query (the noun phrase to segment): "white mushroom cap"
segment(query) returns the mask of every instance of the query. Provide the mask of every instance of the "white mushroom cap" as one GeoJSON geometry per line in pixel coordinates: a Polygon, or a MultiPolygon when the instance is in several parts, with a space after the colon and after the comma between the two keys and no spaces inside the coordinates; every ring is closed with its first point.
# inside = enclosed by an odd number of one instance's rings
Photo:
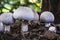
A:
{"type": "Polygon", "coordinates": [[[33,20],[39,20],[39,16],[37,12],[34,11],[35,18],[34,16],[35,19],[33,20]]]}
{"type": "Polygon", "coordinates": [[[31,20],[35,20],[38,17],[36,13],[31,8],[28,7],[19,7],[18,9],[16,9],[16,11],[14,12],[13,16],[15,19],[19,19],[20,20],[23,19],[23,20],[28,20],[31,21],[31,20]],[[37,16],[37,17],[34,16],[37,16]],[[35,14],[34,14],[35,13],[35,14]],[[36,14],[36,15],[35,14],[36,14]]]}
{"type": "Polygon", "coordinates": [[[14,23],[14,22],[13,18],[12,13],[8,12],[4,13],[3,12],[0,16],[0,21],[6,24],[10,24],[14,23]]]}
{"type": "Polygon", "coordinates": [[[51,31],[56,33],[56,28],[53,26],[52,26],[48,29],[51,31]]]}
{"type": "Polygon", "coordinates": [[[4,31],[4,27],[2,22],[0,22],[0,31],[3,32],[4,31]]]}
{"type": "Polygon", "coordinates": [[[54,21],[54,17],[53,13],[48,11],[43,11],[45,12],[42,12],[40,16],[40,20],[44,22],[53,22],[54,21]]]}

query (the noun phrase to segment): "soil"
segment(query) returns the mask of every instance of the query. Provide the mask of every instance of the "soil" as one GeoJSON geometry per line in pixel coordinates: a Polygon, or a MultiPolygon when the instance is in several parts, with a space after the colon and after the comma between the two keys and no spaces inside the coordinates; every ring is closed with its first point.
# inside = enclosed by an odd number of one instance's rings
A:
{"type": "Polygon", "coordinates": [[[11,31],[9,32],[5,32],[7,33],[0,32],[0,40],[60,40],[60,24],[53,24],[56,26],[57,30],[57,32],[55,33],[52,32],[48,30],[49,29],[45,27],[44,24],[38,24],[32,25],[34,24],[29,25],[29,31],[27,32],[23,35],[21,33],[21,24],[19,23],[15,23],[11,25],[11,31]]]}

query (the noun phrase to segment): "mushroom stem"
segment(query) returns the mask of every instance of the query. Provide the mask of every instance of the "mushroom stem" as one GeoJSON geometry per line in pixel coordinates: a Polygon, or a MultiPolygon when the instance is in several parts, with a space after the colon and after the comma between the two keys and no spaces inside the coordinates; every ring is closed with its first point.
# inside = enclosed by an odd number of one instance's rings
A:
{"type": "Polygon", "coordinates": [[[51,23],[45,23],[45,27],[50,27],[51,25],[51,23]]]}
{"type": "Polygon", "coordinates": [[[26,32],[28,31],[28,25],[26,24],[22,24],[21,29],[21,31],[26,32]]]}
{"type": "Polygon", "coordinates": [[[5,33],[8,32],[10,32],[10,25],[5,26],[5,30],[4,28],[5,33]]]}
{"type": "Polygon", "coordinates": [[[22,23],[21,30],[21,32],[24,38],[25,38],[25,34],[27,34],[28,30],[28,24],[26,24],[22,23]]]}

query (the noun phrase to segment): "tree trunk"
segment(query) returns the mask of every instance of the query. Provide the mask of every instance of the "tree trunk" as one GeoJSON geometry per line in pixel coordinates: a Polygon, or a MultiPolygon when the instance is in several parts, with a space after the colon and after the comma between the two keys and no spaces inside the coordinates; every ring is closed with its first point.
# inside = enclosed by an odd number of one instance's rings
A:
{"type": "Polygon", "coordinates": [[[50,2],[50,0],[42,0],[42,11],[50,11],[51,7],[50,2]]]}

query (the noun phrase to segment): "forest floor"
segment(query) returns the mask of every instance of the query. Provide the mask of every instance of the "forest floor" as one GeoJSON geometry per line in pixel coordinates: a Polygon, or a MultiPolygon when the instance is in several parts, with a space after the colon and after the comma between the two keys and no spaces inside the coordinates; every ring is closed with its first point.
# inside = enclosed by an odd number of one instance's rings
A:
{"type": "Polygon", "coordinates": [[[16,23],[12,25],[11,26],[11,31],[6,33],[4,33],[0,32],[0,40],[60,40],[60,24],[55,24],[57,29],[57,32],[55,33],[48,31],[48,28],[44,27],[44,24],[38,25],[39,24],[34,25],[36,24],[32,25],[28,25],[31,27],[29,27],[29,31],[24,34],[24,37],[22,34],[20,28],[21,30],[20,25],[21,24],[16,23]]]}

